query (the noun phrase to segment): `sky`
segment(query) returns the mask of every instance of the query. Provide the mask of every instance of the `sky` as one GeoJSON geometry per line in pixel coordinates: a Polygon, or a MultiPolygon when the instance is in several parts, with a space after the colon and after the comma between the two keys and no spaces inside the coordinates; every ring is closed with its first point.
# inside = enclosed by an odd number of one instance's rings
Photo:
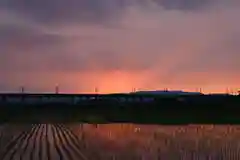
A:
{"type": "Polygon", "coordinates": [[[29,92],[54,92],[55,85],[59,85],[60,92],[73,93],[93,93],[96,86],[101,93],[118,92],[131,92],[133,87],[139,90],[161,90],[165,88],[176,90],[196,91],[200,87],[204,93],[225,92],[227,88],[234,91],[240,87],[240,23],[239,19],[240,11],[240,0],[234,0],[50,0],[0,0],[0,92],[18,92],[20,86],[25,86],[25,90],[29,92]]]}

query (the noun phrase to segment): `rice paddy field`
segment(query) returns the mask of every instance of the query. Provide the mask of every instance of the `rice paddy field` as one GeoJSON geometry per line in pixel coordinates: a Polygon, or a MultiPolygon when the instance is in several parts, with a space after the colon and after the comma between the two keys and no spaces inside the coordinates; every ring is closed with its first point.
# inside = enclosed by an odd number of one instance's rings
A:
{"type": "Polygon", "coordinates": [[[240,126],[222,125],[186,125],[178,126],[123,124],[88,124],[71,123],[67,124],[2,124],[0,128],[0,160],[53,160],[57,159],[62,160],[145,160],[189,160],[195,159],[198,160],[214,159],[219,160],[240,160],[240,126]]]}

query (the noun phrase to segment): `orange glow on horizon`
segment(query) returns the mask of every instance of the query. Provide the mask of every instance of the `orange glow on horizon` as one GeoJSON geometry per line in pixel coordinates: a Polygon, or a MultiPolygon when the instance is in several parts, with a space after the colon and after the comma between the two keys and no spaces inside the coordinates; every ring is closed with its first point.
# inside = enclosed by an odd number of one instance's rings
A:
{"type": "Polygon", "coordinates": [[[137,90],[162,90],[167,87],[170,90],[179,90],[195,92],[201,88],[203,93],[226,93],[227,89],[230,92],[236,93],[240,87],[238,79],[221,79],[220,76],[213,76],[210,74],[204,73],[204,75],[198,74],[198,76],[194,75],[183,75],[182,78],[176,77],[173,76],[172,80],[168,80],[164,75],[159,77],[155,76],[155,72],[138,72],[116,71],[107,72],[99,71],[100,72],[78,73],[74,72],[70,73],[40,73],[29,73],[28,77],[33,77],[31,81],[27,82],[25,78],[16,74],[16,77],[12,77],[11,83],[15,84],[16,91],[19,91],[19,86],[25,86],[27,93],[28,91],[35,92],[55,92],[55,85],[59,83],[59,89],[60,93],[94,93],[97,86],[98,90],[98,93],[108,93],[131,92],[134,88],[137,90]]]}
{"type": "MultiPolygon", "coordinates": [[[[237,93],[238,87],[238,83],[234,81],[229,80],[221,81],[216,81],[213,77],[208,79],[210,81],[204,80],[207,75],[203,76],[203,80],[200,75],[198,79],[196,76],[190,77],[191,76],[185,77],[186,81],[179,80],[179,83],[176,81],[170,83],[161,81],[157,79],[154,79],[154,73],[147,72],[143,73],[138,73],[115,71],[111,72],[101,73],[96,73],[90,76],[88,75],[92,79],[96,80],[92,81],[83,82],[89,87],[90,91],[88,89],[87,93],[94,93],[94,87],[98,87],[98,93],[104,93],[102,94],[111,93],[118,93],[122,92],[126,93],[130,92],[135,88],[137,91],[142,90],[162,90],[167,87],[170,90],[181,90],[185,91],[194,92],[199,91],[201,88],[202,93],[206,94],[213,93],[227,93],[227,89],[230,94],[232,92],[237,93]]],[[[81,93],[81,89],[77,92],[81,93]]]]}

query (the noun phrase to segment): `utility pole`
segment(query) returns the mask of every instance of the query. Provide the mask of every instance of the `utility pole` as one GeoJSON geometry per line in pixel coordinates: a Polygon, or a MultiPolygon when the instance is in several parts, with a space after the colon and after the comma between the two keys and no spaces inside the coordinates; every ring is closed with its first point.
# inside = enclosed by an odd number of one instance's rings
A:
{"type": "Polygon", "coordinates": [[[97,87],[95,87],[95,94],[98,94],[98,90],[99,91],[97,87]]]}
{"type": "Polygon", "coordinates": [[[24,94],[25,90],[25,89],[22,85],[21,89],[21,93],[24,94]]]}
{"type": "Polygon", "coordinates": [[[98,89],[99,88],[95,87],[95,95],[96,93],[95,100],[99,99],[98,98],[98,89]]]}
{"type": "Polygon", "coordinates": [[[136,88],[133,88],[132,91],[134,94],[136,92],[136,88]]]}
{"type": "Polygon", "coordinates": [[[24,95],[25,89],[23,85],[21,88],[21,95],[22,93],[21,97],[21,101],[24,102],[25,96],[24,95]]]}
{"type": "Polygon", "coordinates": [[[95,88],[95,92],[97,95],[98,91],[97,87],[95,87],[95,88]]]}
{"type": "Polygon", "coordinates": [[[55,87],[55,94],[59,94],[59,86],[57,84],[55,87]]]}

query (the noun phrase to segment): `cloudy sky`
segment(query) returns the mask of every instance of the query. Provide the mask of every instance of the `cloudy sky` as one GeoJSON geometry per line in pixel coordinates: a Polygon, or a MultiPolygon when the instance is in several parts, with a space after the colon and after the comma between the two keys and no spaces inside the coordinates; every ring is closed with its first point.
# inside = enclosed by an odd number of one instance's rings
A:
{"type": "Polygon", "coordinates": [[[240,86],[240,0],[235,0],[30,0],[0,0],[0,91],[18,91],[20,86],[24,85],[29,92],[49,92],[54,91],[55,84],[59,84],[61,92],[93,92],[95,87],[98,87],[100,92],[127,92],[135,88],[143,90],[161,89],[166,88],[177,90],[181,89],[193,91],[201,87],[206,92],[225,92],[227,87],[235,89],[240,86]]]}

